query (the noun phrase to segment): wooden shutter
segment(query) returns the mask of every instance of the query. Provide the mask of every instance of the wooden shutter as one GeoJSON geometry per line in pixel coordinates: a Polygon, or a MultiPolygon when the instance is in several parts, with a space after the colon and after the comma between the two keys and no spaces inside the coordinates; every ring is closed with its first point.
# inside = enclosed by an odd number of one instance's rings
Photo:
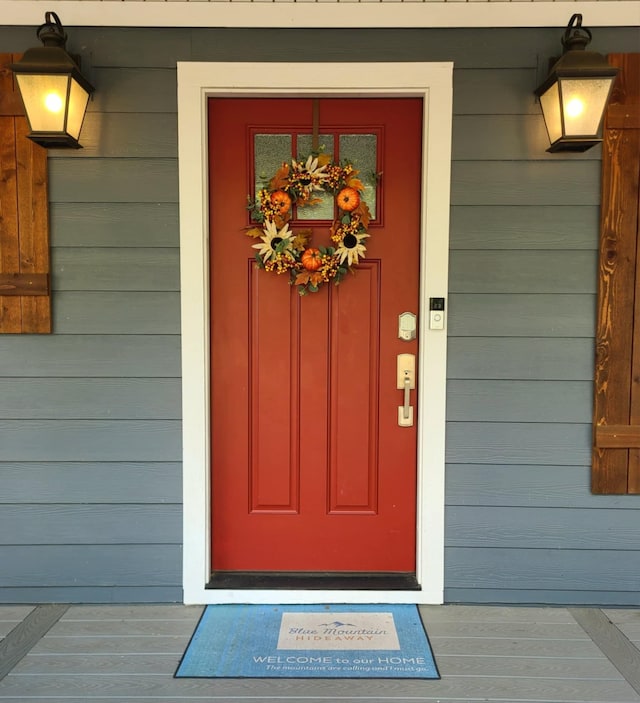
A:
{"type": "Polygon", "coordinates": [[[51,333],[51,308],[50,304],[47,151],[27,138],[28,128],[19,94],[15,88],[13,74],[6,66],[19,59],[19,55],[0,54],[0,333],[51,333]]]}
{"type": "Polygon", "coordinates": [[[611,103],[607,111],[603,143],[601,220],[594,420],[594,444],[592,474],[592,492],[602,494],[640,493],[640,239],[638,230],[640,215],[640,54],[613,54],[608,57],[611,64],[620,68],[611,103]]]}

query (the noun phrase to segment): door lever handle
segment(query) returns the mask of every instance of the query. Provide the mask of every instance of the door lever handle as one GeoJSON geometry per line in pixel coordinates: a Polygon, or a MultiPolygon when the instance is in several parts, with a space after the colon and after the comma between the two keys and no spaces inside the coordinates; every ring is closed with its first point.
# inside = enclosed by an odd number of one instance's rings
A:
{"type": "Polygon", "coordinates": [[[410,412],[412,409],[410,406],[410,399],[411,381],[410,377],[406,374],[404,381],[404,394],[403,415],[403,419],[408,420],[410,416],[410,412]]]}
{"type": "Polygon", "coordinates": [[[398,425],[402,427],[410,427],[414,425],[413,416],[413,408],[410,404],[410,391],[415,388],[415,355],[411,354],[399,354],[397,358],[397,389],[403,390],[403,405],[398,407],[398,425]]]}

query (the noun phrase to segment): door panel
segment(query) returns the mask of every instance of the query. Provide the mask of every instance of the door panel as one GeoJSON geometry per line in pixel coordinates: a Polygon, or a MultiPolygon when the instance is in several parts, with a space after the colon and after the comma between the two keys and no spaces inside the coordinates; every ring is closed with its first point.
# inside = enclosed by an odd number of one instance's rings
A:
{"type": "MultiPolygon", "coordinates": [[[[370,225],[366,259],[338,286],[324,285],[319,292],[301,298],[284,277],[254,268],[252,242],[242,232],[250,223],[244,205],[246,194],[252,194],[255,134],[292,134],[292,157],[307,155],[295,152],[299,134],[308,144],[312,121],[312,99],[266,99],[222,98],[209,100],[210,209],[212,561],[213,571],[324,572],[411,572],[415,570],[416,462],[416,427],[398,427],[398,406],[402,404],[402,391],[396,389],[396,355],[417,352],[418,341],[398,340],[398,315],[406,310],[418,313],[422,100],[413,99],[320,99],[320,134],[332,136],[337,147],[345,134],[377,135],[377,169],[383,176],[377,189],[376,218],[370,225]]],[[[313,228],[312,246],[329,246],[329,221],[304,220],[290,228],[313,228]]],[[[416,391],[411,392],[412,406],[417,407],[416,391]]]]}

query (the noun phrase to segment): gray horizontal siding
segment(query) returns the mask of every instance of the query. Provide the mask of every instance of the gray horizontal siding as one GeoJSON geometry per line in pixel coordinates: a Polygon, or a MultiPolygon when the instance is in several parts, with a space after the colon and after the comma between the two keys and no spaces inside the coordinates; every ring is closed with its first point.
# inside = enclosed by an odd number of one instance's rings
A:
{"type": "Polygon", "coordinates": [[[533,206],[529,205],[479,206],[456,205],[451,208],[450,231],[450,250],[504,251],[541,250],[549,255],[551,251],[598,250],[599,207],[593,204],[577,208],[561,205],[533,206]]]}
{"type": "Polygon", "coordinates": [[[178,203],[91,203],[74,203],[50,203],[51,239],[53,247],[152,247],[179,247],[178,203]]]}
{"type": "Polygon", "coordinates": [[[494,591],[494,602],[503,590],[527,590],[531,592],[551,590],[568,594],[584,591],[604,591],[636,593],[640,579],[640,555],[636,549],[630,550],[565,549],[551,548],[527,549],[522,547],[497,549],[488,547],[450,547],[447,551],[447,588],[467,588],[490,589],[494,591]],[[594,569],[594,563],[600,566],[594,569]]]}
{"type": "Polygon", "coordinates": [[[89,158],[100,157],[177,158],[177,115],[175,110],[170,113],[156,113],[152,115],[137,113],[110,113],[88,112],[82,130],[82,150],[64,152],[64,157],[89,158]],[[150,122],[154,124],[150,129],[150,122]]]}
{"type": "MultiPolygon", "coordinates": [[[[480,506],[490,513],[494,506],[549,508],[587,508],[591,510],[608,509],[638,511],[637,498],[631,495],[593,496],[589,489],[590,467],[586,466],[507,464],[459,464],[447,464],[446,475],[446,493],[449,506],[480,506]]],[[[574,513],[566,512],[562,515],[565,520],[574,513]]],[[[598,515],[592,512],[592,519],[596,519],[598,515]]]]}
{"type": "MultiPolygon", "coordinates": [[[[594,344],[592,338],[552,337],[504,337],[468,336],[470,337],[450,337],[448,345],[448,379],[540,380],[569,381],[583,380],[591,382],[593,377],[594,359],[594,344]]],[[[475,415],[473,419],[481,419],[482,416],[475,415]]]]}
{"type": "MultiPolygon", "coordinates": [[[[93,377],[132,378],[139,377],[178,378],[180,374],[180,339],[177,335],[177,326],[173,325],[172,334],[166,335],[153,333],[150,337],[135,333],[113,334],[85,334],[83,328],[78,328],[77,334],[58,334],[38,338],[36,345],[32,337],[8,335],[0,336],[0,377],[73,377],[86,378],[93,377]]],[[[56,320],[56,326],[60,325],[60,320],[56,320]]],[[[63,294],[56,294],[56,300],[63,294]]],[[[135,326],[130,324],[130,331],[135,326]]],[[[122,298],[123,305],[127,302],[122,298]]]]}
{"type": "MultiPolygon", "coordinates": [[[[593,340],[595,323],[595,312],[596,300],[595,295],[582,294],[562,295],[540,294],[465,294],[450,294],[448,318],[449,334],[454,337],[460,336],[483,337],[493,336],[504,337],[555,337],[576,338],[583,337],[593,340]]],[[[452,271],[452,277],[458,275],[452,271]]]]}
{"type": "Polygon", "coordinates": [[[494,380],[449,380],[447,388],[447,419],[451,421],[464,421],[471,417],[481,418],[487,422],[508,422],[531,423],[542,422],[587,424],[591,422],[592,412],[593,383],[588,381],[494,380]]]}
{"type": "Polygon", "coordinates": [[[129,292],[59,291],[53,298],[53,316],[55,332],[59,334],[70,334],[163,335],[180,334],[180,301],[178,292],[129,292]]]}
{"type": "Polygon", "coordinates": [[[52,289],[56,291],[65,290],[94,291],[179,291],[179,250],[175,248],[110,248],[106,250],[83,247],[70,247],[52,250],[52,289]]]}
{"type": "Polygon", "coordinates": [[[529,293],[552,294],[595,294],[597,278],[597,256],[595,251],[555,251],[552,259],[546,251],[480,251],[476,250],[464,251],[451,251],[451,274],[449,282],[449,293],[499,293],[514,294],[529,293]]]}
{"type": "Polygon", "coordinates": [[[74,159],[68,157],[49,160],[49,198],[53,202],[178,202],[178,170],[177,159],[135,159],[131,158],[115,159],[74,159]]]}
{"type": "Polygon", "coordinates": [[[488,421],[449,422],[447,426],[447,447],[446,456],[449,463],[525,464],[581,466],[589,465],[591,460],[592,432],[591,424],[527,423],[509,422],[489,422],[488,421]]]}
{"type": "Polygon", "coordinates": [[[182,510],[180,505],[149,505],[129,504],[116,506],[112,505],[24,505],[4,506],[0,514],[0,545],[77,545],[126,544],[131,541],[131,535],[135,533],[137,544],[175,544],[181,533],[182,510]]]}
{"type": "Polygon", "coordinates": [[[635,510],[601,509],[596,512],[590,508],[572,508],[571,521],[567,521],[566,508],[542,508],[538,506],[526,507],[504,507],[492,506],[490,510],[483,506],[448,506],[446,518],[448,547],[459,547],[536,549],[635,551],[636,573],[640,579],[640,523],[635,510]],[[593,521],[597,517],[599,529],[593,530],[593,521]]]}
{"type": "MultiPolygon", "coordinates": [[[[44,602],[63,603],[154,603],[181,602],[183,598],[181,587],[176,585],[168,586],[145,585],[139,586],[128,586],[124,585],[110,586],[77,586],[72,584],[61,586],[44,585],[40,587],[31,585],[11,587],[4,587],[0,589],[0,603],[13,603],[17,602],[39,604],[44,602]]],[[[154,578],[152,572],[146,580],[154,578]]],[[[82,648],[88,643],[83,639],[82,648]]]]}
{"type": "Polygon", "coordinates": [[[134,462],[130,461],[112,462],[93,462],[16,461],[0,463],[0,473],[2,477],[2,511],[10,504],[63,504],[103,505],[127,503],[138,504],[152,504],[181,503],[182,496],[181,464],[177,462],[134,462]]]}
{"type": "Polygon", "coordinates": [[[600,175],[600,163],[596,161],[561,161],[557,160],[535,161],[481,161],[459,160],[452,163],[451,199],[452,205],[536,205],[589,206],[599,197],[600,175]]]}
{"type": "Polygon", "coordinates": [[[142,378],[95,379],[61,378],[6,379],[0,378],[0,396],[3,400],[0,410],[0,419],[45,419],[53,417],[59,419],[115,419],[119,420],[142,419],[180,419],[181,384],[180,379],[142,378]]]}
{"type": "MultiPolygon", "coordinates": [[[[110,113],[177,113],[176,68],[171,68],[97,68],[92,71],[91,75],[95,85],[99,85],[100,89],[95,92],[88,106],[87,112],[110,113]]],[[[149,115],[150,121],[153,116],[149,115]]]]}
{"type": "Polygon", "coordinates": [[[31,587],[44,581],[50,586],[90,587],[102,587],[132,586],[141,587],[150,583],[154,586],[173,587],[180,582],[180,569],[181,547],[174,544],[82,545],[66,544],[68,545],[0,546],[0,561],[3,565],[3,583],[8,587],[31,587]]]}
{"type": "Polygon", "coordinates": [[[181,461],[181,422],[170,420],[74,420],[0,420],[0,440],[3,461],[181,461]]]}
{"type": "MultiPolygon", "coordinates": [[[[82,53],[83,67],[96,87],[82,134],[83,150],[49,152],[54,323],[53,336],[0,336],[0,602],[180,600],[180,502],[181,498],[180,327],[176,61],[316,61],[454,61],[454,97],[448,376],[446,599],[454,601],[637,604],[640,579],[637,570],[637,500],[629,496],[592,496],[589,491],[591,384],[593,370],[595,309],[595,267],[598,238],[600,149],[580,155],[547,154],[543,122],[533,92],[559,47],[559,29],[430,29],[358,30],[75,28],[70,33],[69,47],[82,53]],[[309,52],[308,46],[322,46],[322,57],[309,52]]],[[[598,28],[596,51],[637,51],[637,30],[598,28]]],[[[3,51],[20,51],[33,43],[33,28],[0,28],[3,51]]]]}

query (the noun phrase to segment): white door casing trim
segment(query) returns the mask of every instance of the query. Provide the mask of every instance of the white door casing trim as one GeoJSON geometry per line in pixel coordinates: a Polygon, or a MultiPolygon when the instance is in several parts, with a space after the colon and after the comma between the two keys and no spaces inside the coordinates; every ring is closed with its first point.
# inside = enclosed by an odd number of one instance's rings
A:
{"type": "Polygon", "coordinates": [[[318,602],[443,603],[444,582],[444,470],[445,450],[446,330],[429,330],[428,322],[429,297],[447,297],[448,285],[449,221],[453,63],[259,63],[222,63],[178,62],[178,113],[181,291],[183,463],[183,582],[185,603],[311,603],[318,602]],[[421,591],[342,591],[205,589],[210,573],[209,379],[208,188],[207,97],[273,97],[285,95],[299,96],[422,97],[424,101],[421,243],[421,274],[418,377],[418,463],[417,576],[421,591]]]}

